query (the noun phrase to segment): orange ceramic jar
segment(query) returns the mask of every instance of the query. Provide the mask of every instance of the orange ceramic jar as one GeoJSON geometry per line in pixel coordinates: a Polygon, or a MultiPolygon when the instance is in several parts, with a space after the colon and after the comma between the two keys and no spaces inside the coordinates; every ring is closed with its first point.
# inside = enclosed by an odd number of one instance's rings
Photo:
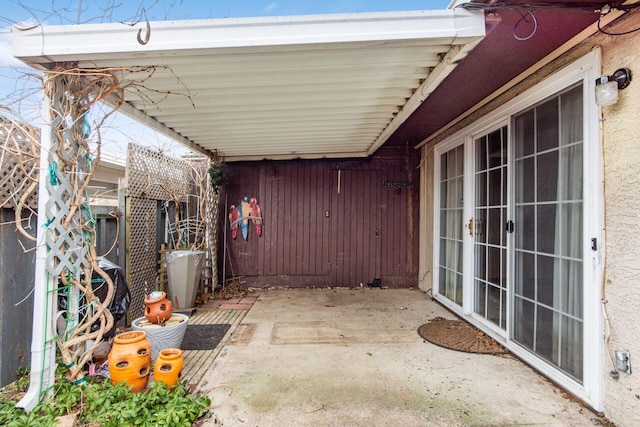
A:
{"type": "Polygon", "coordinates": [[[132,392],[139,392],[145,389],[148,381],[152,360],[151,351],[151,347],[144,331],[131,331],[115,336],[113,346],[109,354],[108,366],[109,370],[111,383],[116,384],[125,381],[126,385],[130,386],[132,392]]]}
{"type": "Polygon", "coordinates": [[[167,299],[165,292],[155,291],[145,297],[144,301],[145,305],[145,316],[148,321],[152,323],[159,323],[161,324],[171,317],[172,313],[172,305],[171,300],[167,299]]]}
{"type": "Polygon", "coordinates": [[[167,388],[171,388],[181,380],[182,370],[183,364],[184,362],[182,354],[182,350],[175,348],[167,348],[160,351],[154,365],[154,381],[158,382],[162,382],[166,384],[167,388]]]}

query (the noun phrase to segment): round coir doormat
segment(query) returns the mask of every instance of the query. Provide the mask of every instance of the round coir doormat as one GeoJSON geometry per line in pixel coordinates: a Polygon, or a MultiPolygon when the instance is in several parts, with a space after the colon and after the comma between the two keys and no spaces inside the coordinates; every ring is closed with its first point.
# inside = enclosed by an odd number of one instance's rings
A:
{"type": "Polygon", "coordinates": [[[446,348],[454,350],[472,353],[493,354],[506,354],[507,352],[504,348],[493,339],[468,323],[460,320],[451,320],[440,317],[436,317],[418,328],[418,334],[424,339],[436,345],[446,348]]]}

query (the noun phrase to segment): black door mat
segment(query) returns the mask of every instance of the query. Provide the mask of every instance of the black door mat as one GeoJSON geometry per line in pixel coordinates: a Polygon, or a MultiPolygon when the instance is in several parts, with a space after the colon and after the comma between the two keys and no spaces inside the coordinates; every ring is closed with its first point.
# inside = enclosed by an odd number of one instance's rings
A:
{"type": "Polygon", "coordinates": [[[230,328],[231,324],[199,324],[191,325],[190,323],[187,327],[181,346],[181,350],[214,350],[220,341],[225,335],[230,328]]]}
{"type": "Polygon", "coordinates": [[[440,317],[436,317],[418,328],[418,334],[424,339],[436,345],[446,348],[454,350],[472,353],[491,354],[504,354],[508,353],[506,349],[490,337],[470,324],[464,321],[447,319],[440,317]]]}

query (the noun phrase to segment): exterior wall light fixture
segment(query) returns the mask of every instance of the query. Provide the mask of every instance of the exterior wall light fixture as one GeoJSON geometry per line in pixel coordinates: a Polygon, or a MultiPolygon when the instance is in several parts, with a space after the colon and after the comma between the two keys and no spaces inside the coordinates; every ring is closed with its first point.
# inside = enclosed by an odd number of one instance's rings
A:
{"type": "Polygon", "coordinates": [[[618,91],[627,87],[631,81],[632,77],[630,69],[626,68],[620,68],[611,75],[607,75],[600,77],[596,80],[595,92],[597,105],[602,106],[614,105],[618,99],[618,91]]]}

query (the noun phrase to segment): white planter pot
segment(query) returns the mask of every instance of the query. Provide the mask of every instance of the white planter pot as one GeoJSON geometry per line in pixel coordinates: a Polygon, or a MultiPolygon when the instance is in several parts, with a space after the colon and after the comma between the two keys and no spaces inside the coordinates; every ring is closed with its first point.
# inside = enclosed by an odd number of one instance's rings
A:
{"type": "Polygon", "coordinates": [[[146,325],[149,323],[145,317],[139,317],[132,322],[132,330],[146,332],[147,338],[151,345],[152,355],[152,360],[155,361],[160,351],[167,348],[180,348],[183,339],[187,328],[189,317],[181,313],[173,313],[172,318],[179,317],[184,320],[180,323],[169,325],[164,325],[154,324],[146,325]],[[146,326],[140,326],[144,324],[146,326]]]}
{"type": "Polygon", "coordinates": [[[167,252],[165,255],[165,261],[167,269],[168,287],[168,293],[172,302],[174,310],[188,310],[194,307],[195,301],[203,267],[204,255],[204,251],[182,250],[167,252]]]}

